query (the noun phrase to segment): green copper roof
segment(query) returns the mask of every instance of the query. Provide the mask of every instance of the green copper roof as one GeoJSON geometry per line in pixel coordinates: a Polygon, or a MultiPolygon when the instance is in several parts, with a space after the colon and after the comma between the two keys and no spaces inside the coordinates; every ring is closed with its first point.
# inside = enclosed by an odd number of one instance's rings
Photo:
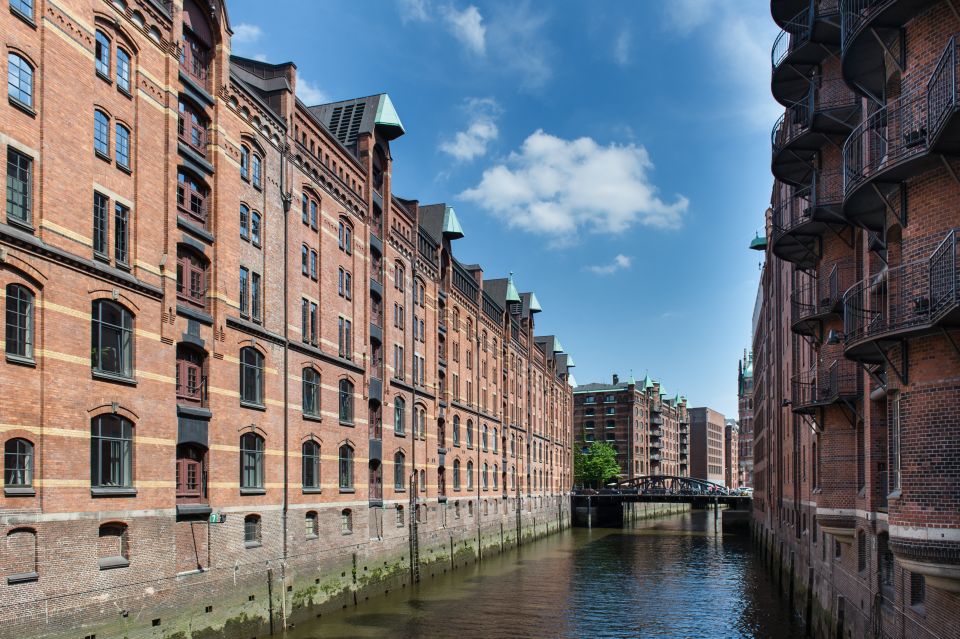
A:
{"type": "Polygon", "coordinates": [[[553,349],[554,353],[559,353],[565,351],[560,343],[558,338],[554,338],[554,345],[553,349]]]}
{"type": "Polygon", "coordinates": [[[633,375],[632,370],[627,381],[628,386],[629,385],[636,385],[636,381],[633,375]]]}
{"type": "Polygon", "coordinates": [[[542,312],[542,308],[538,300],[533,292],[530,292],[529,309],[530,313],[535,313],[542,312]]]}
{"type": "Polygon", "coordinates": [[[676,395],[673,401],[674,405],[679,405],[680,401],[681,403],[681,398],[679,394],[676,394],[676,395]]]}
{"type": "Polygon", "coordinates": [[[388,94],[384,93],[378,102],[377,115],[376,113],[375,123],[382,126],[395,127],[399,129],[401,134],[406,132],[401,122],[397,112],[388,94]]]}
{"type": "Polygon", "coordinates": [[[454,208],[447,205],[444,214],[442,234],[451,236],[451,239],[459,239],[464,237],[464,233],[456,215],[454,208]]]}
{"type": "Polygon", "coordinates": [[[662,397],[667,396],[667,392],[664,385],[661,384],[659,392],[659,395],[662,397]]]}
{"type": "Polygon", "coordinates": [[[643,384],[643,388],[645,391],[653,388],[653,383],[648,374],[646,374],[644,379],[642,383],[643,384]]]}
{"type": "Polygon", "coordinates": [[[567,366],[570,367],[575,367],[576,365],[571,355],[568,354],[566,355],[567,359],[567,366]]]}
{"type": "Polygon", "coordinates": [[[505,298],[506,302],[521,302],[519,294],[513,282],[512,276],[513,272],[511,271],[509,276],[506,294],[505,298]]]}
{"type": "Polygon", "coordinates": [[[767,245],[767,241],[766,236],[761,236],[757,233],[754,239],[750,241],[749,248],[755,250],[761,251],[765,250],[767,245]]]}

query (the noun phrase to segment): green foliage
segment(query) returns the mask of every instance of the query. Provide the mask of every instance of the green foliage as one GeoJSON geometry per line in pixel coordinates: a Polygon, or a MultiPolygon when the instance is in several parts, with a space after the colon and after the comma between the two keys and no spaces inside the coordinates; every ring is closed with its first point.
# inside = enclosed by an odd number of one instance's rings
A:
{"type": "Polygon", "coordinates": [[[576,484],[584,486],[598,488],[603,486],[606,482],[620,474],[621,470],[616,458],[616,452],[612,446],[604,442],[597,441],[592,443],[587,453],[583,453],[578,447],[574,449],[574,476],[576,484]]]}

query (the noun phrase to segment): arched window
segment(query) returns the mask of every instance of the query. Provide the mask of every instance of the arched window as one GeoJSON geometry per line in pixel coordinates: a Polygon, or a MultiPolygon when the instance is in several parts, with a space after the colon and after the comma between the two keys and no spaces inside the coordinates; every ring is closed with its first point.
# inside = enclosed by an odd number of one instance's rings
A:
{"type": "Polygon", "coordinates": [[[116,79],[118,89],[129,95],[131,91],[131,79],[132,71],[131,56],[127,51],[120,47],[116,49],[117,58],[116,79]]]}
{"type": "Polygon", "coordinates": [[[353,400],[354,386],[348,379],[341,379],[339,383],[339,421],[343,423],[353,423],[353,400]]]}
{"type": "Polygon", "coordinates": [[[453,465],[453,486],[454,490],[459,491],[461,487],[460,478],[461,464],[459,459],[455,459],[453,465]]]}
{"type": "Polygon", "coordinates": [[[182,168],[178,170],[177,199],[178,211],[184,214],[187,218],[199,223],[202,227],[206,228],[208,216],[207,201],[209,190],[205,183],[197,177],[182,168]]]}
{"type": "Polygon", "coordinates": [[[264,455],[265,443],[263,438],[255,433],[246,433],[240,437],[240,489],[264,489],[264,455]]]}
{"type": "Polygon", "coordinates": [[[109,118],[102,110],[95,110],[94,127],[94,148],[97,153],[109,160],[110,135],[109,118]]]}
{"type": "Polygon", "coordinates": [[[422,440],[426,438],[426,413],[425,408],[421,406],[417,406],[416,411],[417,428],[419,436],[422,440]]]}
{"type": "Polygon", "coordinates": [[[402,291],[404,290],[405,269],[404,269],[403,265],[397,262],[394,269],[394,285],[397,290],[402,291]]]}
{"type": "Polygon", "coordinates": [[[251,219],[250,238],[253,245],[257,247],[261,247],[261,227],[262,221],[261,214],[254,210],[251,215],[251,219]]]}
{"type": "Polygon", "coordinates": [[[460,446],[460,419],[458,415],[454,415],[453,422],[453,431],[452,435],[453,439],[453,446],[460,446]]]}
{"type": "Polygon", "coordinates": [[[308,367],[302,370],[302,411],[305,416],[312,417],[320,417],[320,375],[315,369],[308,367]]]}
{"type": "Polygon", "coordinates": [[[482,466],[482,477],[481,484],[483,489],[486,490],[488,489],[488,465],[485,461],[482,466]]]}
{"type": "Polygon", "coordinates": [[[246,548],[257,547],[262,544],[262,534],[261,517],[256,514],[251,514],[244,517],[244,543],[246,548]]]}
{"type": "Polygon", "coordinates": [[[3,541],[5,553],[7,560],[3,563],[6,570],[6,584],[12,584],[34,581],[38,579],[36,533],[32,528],[21,527],[10,530],[3,541]]]}
{"type": "Polygon", "coordinates": [[[207,273],[208,263],[198,252],[184,245],[178,245],[177,250],[177,297],[188,304],[202,309],[206,309],[207,273]]]}
{"type": "MultiPolygon", "coordinates": [[[[242,239],[249,240],[250,234],[250,208],[244,204],[240,204],[240,235],[242,239]]],[[[303,250],[306,250],[305,245],[303,250]]]]}
{"type": "Polygon", "coordinates": [[[186,0],[184,4],[181,54],[180,61],[180,68],[204,88],[209,89],[208,77],[210,72],[211,52],[214,43],[212,32],[204,11],[195,0],[186,0]]]}
{"type": "Polygon", "coordinates": [[[125,168],[130,168],[131,149],[130,130],[122,124],[116,122],[115,131],[116,136],[115,153],[115,159],[118,165],[125,168]]]}
{"type": "MultiPolygon", "coordinates": [[[[250,149],[245,145],[241,145],[240,154],[240,170],[241,178],[246,181],[249,181],[250,177],[250,149]]],[[[304,210],[306,207],[306,195],[304,195],[304,210]]]]}
{"type": "Polygon", "coordinates": [[[259,351],[252,347],[243,347],[240,352],[240,384],[241,402],[259,405],[263,405],[264,385],[263,373],[264,365],[264,357],[259,351]]]}
{"type": "Polygon", "coordinates": [[[467,482],[467,489],[470,490],[473,488],[473,464],[472,460],[467,462],[467,467],[466,476],[467,482]]]}
{"type": "Polygon", "coordinates": [[[251,166],[252,182],[253,186],[258,189],[262,189],[262,181],[261,166],[262,162],[260,156],[253,153],[251,166]]]}
{"type": "Polygon", "coordinates": [[[127,525],[121,522],[111,522],[102,524],[99,528],[98,541],[98,562],[100,570],[125,567],[129,565],[129,538],[127,525]]]}
{"type": "Polygon", "coordinates": [[[305,489],[318,489],[321,487],[320,480],[320,446],[316,441],[310,440],[302,444],[302,487],[305,489]]]}
{"type": "Polygon", "coordinates": [[[404,527],[404,509],[402,505],[398,504],[396,507],[396,527],[404,527]]]}
{"type": "Polygon", "coordinates": [[[307,539],[316,539],[319,535],[319,524],[318,513],[315,511],[308,511],[305,515],[305,535],[307,539]]]}
{"type": "Polygon", "coordinates": [[[20,438],[6,440],[4,448],[4,488],[28,488],[32,487],[34,461],[34,447],[30,441],[20,438]]]}
{"type": "Polygon", "coordinates": [[[338,464],[339,488],[342,490],[352,490],[354,486],[354,449],[348,444],[344,444],[339,447],[338,464]]]}
{"type": "Polygon", "coordinates": [[[25,59],[14,53],[8,53],[8,97],[12,100],[27,107],[33,107],[33,102],[32,94],[33,88],[33,68],[25,59]]]}
{"type": "Polygon", "coordinates": [[[133,424],[128,420],[116,414],[105,414],[93,418],[91,422],[91,486],[99,488],[128,488],[132,486],[133,424]]]}
{"type": "Polygon", "coordinates": [[[468,419],[466,425],[466,445],[472,448],[473,444],[473,427],[472,420],[468,419]]]}
{"type": "Polygon", "coordinates": [[[176,357],[176,391],[178,403],[189,403],[199,405],[203,405],[206,400],[206,379],[205,375],[206,355],[204,351],[188,343],[177,344],[176,357]]]}
{"type": "Polygon", "coordinates": [[[493,431],[493,452],[496,453],[498,452],[498,428],[494,426],[493,431]]]}
{"type": "Polygon", "coordinates": [[[488,426],[484,424],[482,428],[482,447],[483,451],[488,451],[488,426]]]}
{"type": "Polygon", "coordinates": [[[427,491],[426,473],[424,469],[419,470],[419,489],[422,493],[427,491]]]}
{"type": "Polygon", "coordinates": [[[511,490],[515,490],[516,488],[516,473],[515,468],[516,467],[512,466],[510,472],[510,486],[511,490]]]}
{"type": "Polygon", "coordinates": [[[405,455],[399,451],[395,453],[393,462],[394,466],[394,486],[396,490],[400,490],[405,489],[405,470],[404,466],[405,462],[405,455]]]}
{"type": "Polygon", "coordinates": [[[340,217],[338,224],[338,245],[341,250],[350,255],[352,251],[352,226],[344,219],[340,217]]]}
{"type": "Polygon", "coordinates": [[[108,80],[110,79],[111,53],[111,40],[106,34],[98,29],[95,34],[95,66],[96,72],[108,80]]]}
{"type": "Polygon", "coordinates": [[[33,360],[34,327],[34,296],[30,290],[20,284],[9,284],[6,288],[6,316],[5,349],[7,355],[33,360]]]}
{"type": "Polygon", "coordinates": [[[394,429],[396,434],[402,435],[405,431],[405,402],[403,398],[397,397],[394,403],[394,429]]]}
{"type": "Polygon", "coordinates": [[[341,511],[341,534],[346,535],[352,534],[353,530],[352,519],[352,510],[348,508],[341,511]]]}
{"type": "Polygon", "coordinates": [[[493,489],[496,490],[498,489],[498,465],[494,463],[493,468],[492,476],[493,482],[493,489]]]}

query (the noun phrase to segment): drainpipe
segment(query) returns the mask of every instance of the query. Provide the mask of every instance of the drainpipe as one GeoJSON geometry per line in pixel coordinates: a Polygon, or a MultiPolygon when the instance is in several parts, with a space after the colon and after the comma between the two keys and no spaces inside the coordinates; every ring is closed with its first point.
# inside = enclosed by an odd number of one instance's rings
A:
{"type": "MultiPolygon", "coordinates": [[[[289,359],[288,299],[288,286],[283,287],[283,328],[284,344],[283,367],[283,484],[282,505],[283,563],[283,575],[285,578],[285,566],[288,553],[288,545],[287,530],[288,526],[289,458],[289,369],[288,365],[289,359]]],[[[281,152],[280,175],[280,193],[283,215],[283,272],[286,279],[288,271],[288,253],[286,249],[288,241],[288,216],[293,196],[285,190],[286,184],[285,170],[288,152],[285,142],[281,152]]]]}

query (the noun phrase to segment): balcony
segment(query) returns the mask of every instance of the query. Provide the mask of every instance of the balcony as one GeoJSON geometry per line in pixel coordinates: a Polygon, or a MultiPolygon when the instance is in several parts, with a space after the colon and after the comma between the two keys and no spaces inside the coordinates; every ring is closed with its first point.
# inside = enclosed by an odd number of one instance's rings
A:
{"type": "Polygon", "coordinates": [[[664,422],[662,415],[659,414],[658,410],[657,413],[651,416],[650,421],[651,425],[656,426],[662,426],[664,422]]]}
{"type": "Polygon", "coordinates": [[[775,177],[790,184],[805,186],[811,184],[813,168],[817,155],[823,147],[837,137],[847,137],[857,124],[860,117],[860,100],[840,78],[826,80],[818,76],[807,82],[804,96],[790,104],[775,124],[771,133],[772,155],[771,169],[775,177]]]}
{"type": "Polygon", "coordinates": [[[785,106],[802,99],[806,93],[808,80],[822,61],[831,54],[831,49],[840,44],[840,33],[836,0],[830,1],[808,2],[792,17],[784,21],[778,20],[783,28],[774,42],[771,54],[772,71],[771,88],[774,97],[785,106]]]}
{"type": "Polygon", "coordinates": [[[650,435],[652,437],[660,438],[664,436],[664,431],[659,428],[655,428],[651,430],[650,435]]]}
{"type": "Polygon", "coordinates": [[[856,361],[879,364],[886,361],[885,346],[910,337],[915,337],[942,328],[960,326],[960,305],[957,228],[950,231],[930,257],[887,269],[854,285],[844,294],[844,328],[846,335],[846,356],[856,361]]]}
{"type": "Polygon", "coordinates": [[[791,187],[788,194],[774,207],[772,218],[772,250],[775,255],[804,269],[811,269],[815,267],[821,256],[821,236],[831,224],[845,224],[840,211],[840,174],[836,172],[815,172],[809,186],[797,188],[791,187]]]}
{"type": "Polygon", "coordinates": [[[857,364],[841,357],[830,362],[799,373],[792,377],[792,412],[799,414],[813,414],[819,408],[831,405],[837,402],[854,401],[860,392],[860,376],[857,364]]]}
{"type": "Polygon", "coordinates": [[[885,59],[889,54],[900,55],[903,47],[900,28],[929,7],[936,4],[937,0],[841,0],[840,7],[841,31],[841,58],[843,75],[849,84],[868,97],[878,97],[884,95],[884,85],[887,77],[885,59]]]}
{"type": "Polygon", "coordinates": [[[369,377],[369,390],[368,395],[370,401],[375,401],[382,404],[383,388],[382,380],[377,377],[369,377]]]}
{"type": "Polygon", "coordinates": [[[664,444],[660,441],[655,441],[651,440],[648,446],[652,449],[662,449],[664,444]]]}
{"type": "Polygon", "coordinates": [[[378,280],[380,276],[372,276],[370,279],[370,292],[375,295],[382,300],[383,298],[383,287],[382,283],[378,280]]]}
{"type": "Polygon", "coordinates": [[[660,453],[655,453],[651,452],[650,457],[650,461],[659,463],[662,459],[662,457],[660,453]]]}
{"type": "Polygon", "coordinates": [[[843,307],[843,294],[855,281],[856,271],[855,266],[834,264],[827,276],[813,279],[808,283],[797,287],[791,295],[791,329],[795,334],[809,336],[821,336],[823,322],[832,316],[841,314],[843,307]]]}

